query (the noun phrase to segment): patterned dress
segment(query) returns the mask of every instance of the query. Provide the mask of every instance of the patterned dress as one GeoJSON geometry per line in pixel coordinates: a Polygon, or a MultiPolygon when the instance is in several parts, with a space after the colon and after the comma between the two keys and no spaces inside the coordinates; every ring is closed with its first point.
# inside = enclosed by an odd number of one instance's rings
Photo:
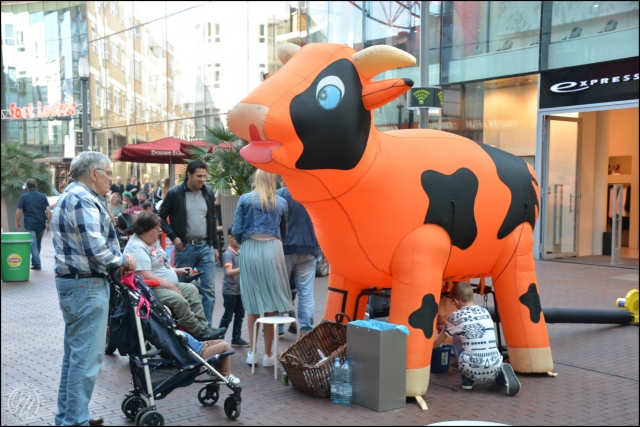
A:
{"type": "Polygon", "coordinates": [[[462,346],[462,352],[458,361],[459,371],[470,379],[477,381],[493,381],[499,375],[502,364],[502,356],[497,348],[494,324],[488,311],[481,307],[474,305],[464,307],[452,313],[447,320],[444,331],[449,336],[459,339],[462,346]]]}

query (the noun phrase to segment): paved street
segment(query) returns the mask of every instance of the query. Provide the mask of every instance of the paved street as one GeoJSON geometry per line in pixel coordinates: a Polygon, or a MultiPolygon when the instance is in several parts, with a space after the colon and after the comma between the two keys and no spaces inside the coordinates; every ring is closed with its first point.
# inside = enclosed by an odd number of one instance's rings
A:
{"type": "MultiPolygon", "coordinates": [[[[454,366],[445,374],[432,374],[430,386],[425,398],[430,410],[422,412],[414,402],[401,409],[380,413],[358,406],[342,407],[300,392],[273,379],[273,368],[256,367],[255,376],[244,362],[248,349],[239,349],[233,360],[232,372],[242,379],[243,397],[241,416],[234,422],[227,420],[221,405],[227,393],[223,390],[217,406],[202,407],[197,400],[198,384],[179,389],[157,403],[167,425],[375,425],[422,425],[451,420],[483,420],[515,425],[639,425],[638,326],[592,325],[548,325],[557,377],[521,375],[522,392],[511,399],[493,384],[479,384],[472,392],[460,389],[460,378],[454,366]]],[[[57,389],[62,355],[63,323],[57,300],[53,270],[53,247],[48,232],[44,238],[42,254],[43,270],[32,272],[29,282],[2,282],[2,357],[1,380],[3,398],[1,424],[18,425],[20,420],[9,411],[6,397],[20,385],[38,389],[39,407],[33,418],[29,420],[32,425],[52,425],[56,408],[57,389]]],[[[638,288],[638,270],[536,261],[543,307],[594,308],[613,309],[616,298],[625,296],[629,289],[638,288]]],[[[106,425],[133,425],[120,411],[121,400],[130,387],[129,360],[116,354],[105,358],[90,407],[92,417],[104,416],[106,425]]],[[[327,290],[327,278],[315,280],[316,322],[321,319],[327,290]]],[[[215,327],[223,312],[221,291],[222,269],[217,269],[217,299],[214,313],[215,327]]],[[[280,341],[281,352],[294,341],[296,337],[287,333],[280,341]]],[[[258,351],[260,361],[262,353],[261,344],[258,351]]]]}

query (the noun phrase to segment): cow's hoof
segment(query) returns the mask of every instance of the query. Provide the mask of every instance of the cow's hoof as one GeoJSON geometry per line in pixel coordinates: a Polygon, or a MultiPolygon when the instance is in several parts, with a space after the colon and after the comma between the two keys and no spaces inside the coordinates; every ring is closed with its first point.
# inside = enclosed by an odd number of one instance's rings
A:
{"type": "Polygon", "coordinates": [[[542,348],[516,348],[508,346],[509,362],[516,372],[525,373],[545,373],[553,371],[554,366],[550,347],[542,348]]]}
{"type": "Polygon", "coordinates": [[[407,369],[406,374],[406,396],[423,396],[427,391],[429,383],[430,375],[430,366],[424,368],[414,369],[407,369]]]}

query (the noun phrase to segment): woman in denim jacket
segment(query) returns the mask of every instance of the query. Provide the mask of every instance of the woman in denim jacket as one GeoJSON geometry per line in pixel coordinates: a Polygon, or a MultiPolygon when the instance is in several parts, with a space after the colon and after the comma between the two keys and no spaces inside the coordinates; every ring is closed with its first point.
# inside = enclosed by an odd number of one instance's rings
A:
{"type": "MultiPolygon", "coordinates": [[[[287,313],[293,310],[290,290],[282,244],[287,232],[287,204],[285,199],[275,194],[276,186],[275,175],[259,170],[255,173],[254,191],[241,196],[236,209],[232,233],[234,237],[242,246],[240,253],[240,286],[243,304],[247,313],[250,342],[253,346],[253,336],[254,324],[261,314],[272,316],[278,313],[287,313]]],[[[274,366],[274,356],[272,352],[273,328],[264,328],[265,352],[263,359],[263,366],[274,366]]],[[[247,360],[248,364],[253,364],[256,350],[251,346],[247,360]]]]}

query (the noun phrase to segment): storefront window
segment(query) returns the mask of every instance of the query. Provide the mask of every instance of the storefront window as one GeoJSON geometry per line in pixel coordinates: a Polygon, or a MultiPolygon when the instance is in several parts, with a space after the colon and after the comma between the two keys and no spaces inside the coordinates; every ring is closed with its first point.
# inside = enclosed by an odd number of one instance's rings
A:
{"type": "Polygon", "coordinates": [[[538,71],[541,2],[491,1],[472,2],[466,1],[444,2],[442,33],[442,84],[478,80],[500,76],[521,74],[538,71]]]}
{"type": "Polygon", "coordinates": [[[630,57],[639,56],[639,36],[638,32],[640,3],[636,1],[553,1],[544,3],[542,41],[541,69],[552,69],[613,60],[630,57]]]}
{"type": "MultiPolygon", "coordinates": [[[[444,92],[444,103],[442,129],[465,137],[477,142],[488,144],[529,160],[535,155],[536,139],[537,91],[537,74],[533,75],[486,81],[443,86],[444,92]]],[[[432,122],[429,127],[436,127],[437,123],[432,122]]]]}

